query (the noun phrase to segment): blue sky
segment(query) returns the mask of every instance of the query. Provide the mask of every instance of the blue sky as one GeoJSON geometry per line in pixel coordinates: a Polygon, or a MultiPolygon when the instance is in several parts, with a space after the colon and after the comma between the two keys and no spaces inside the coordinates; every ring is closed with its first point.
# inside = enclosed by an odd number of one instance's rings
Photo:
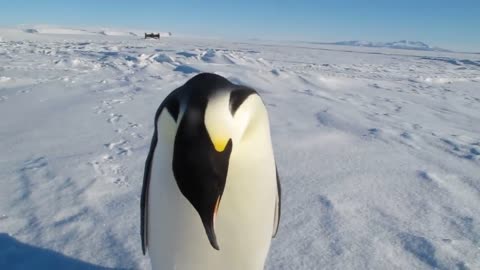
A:
{"type": "Polygon", "coordinates": [[[291,40],[329,41],[352,40],[390,41],[404,39],[424,41],[433,45],[452,49],[470,51],[480,51],[480,0],[414,0],[393,1],[365,0],[361,1],[347,0],[326,1],[318,0],[242,0],[189,0],[152,1],[144,0],[80,0],[76,1],[60,0],[0,0],[0,25],[9,26],[21,24],[48,24],[78,26],[126,27],[155,29],[177,33],[233,38],[257,38],[291,40]]]}

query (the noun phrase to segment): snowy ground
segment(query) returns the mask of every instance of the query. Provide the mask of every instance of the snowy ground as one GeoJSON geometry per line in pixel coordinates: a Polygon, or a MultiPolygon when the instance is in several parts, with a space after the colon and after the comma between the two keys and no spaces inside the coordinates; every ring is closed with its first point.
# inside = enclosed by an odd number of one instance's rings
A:
{"type": "Polygon", "coordinates": [[[82,35],[70,32],[25,33],[15,29],[0,29],[0,189],[0,269],[150,269],[149,262],[141,253],[139,226],[139,201],[144,163],[152,134],[154,113],[163,98],[172,90],[200,71],[216,72],[238,83],[249,85],[259,90],[270,112],[273,140],[284,191],[280,230],[272,245],[267,269],[480,269],[480,55],[347,47],[294,43],[239,42],[171,37],[156,41],[146,41],[131,35],[82,35]]]}

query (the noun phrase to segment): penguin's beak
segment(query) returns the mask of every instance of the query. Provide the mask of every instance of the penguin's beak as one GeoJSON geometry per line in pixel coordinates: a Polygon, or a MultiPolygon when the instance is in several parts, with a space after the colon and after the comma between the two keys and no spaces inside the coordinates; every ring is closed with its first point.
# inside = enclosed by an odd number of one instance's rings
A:
{"type": "Polygon", "coordinates": [[[183,118],[178,127],[174,145],[173,162],[172,166],[176,182],[181,192],[199,214],[209,241],[213,248],[219,250],[219,246],[215,232],[215,221],[221,198],[225,187],[230,157],[233,146],[232,140],[225,136],[214,136],[223,134],[214,132],[210,136],[203,122],[203,118],[199,117],[200,113],[193,108],[189,108],[185,113],[183,118]]]}

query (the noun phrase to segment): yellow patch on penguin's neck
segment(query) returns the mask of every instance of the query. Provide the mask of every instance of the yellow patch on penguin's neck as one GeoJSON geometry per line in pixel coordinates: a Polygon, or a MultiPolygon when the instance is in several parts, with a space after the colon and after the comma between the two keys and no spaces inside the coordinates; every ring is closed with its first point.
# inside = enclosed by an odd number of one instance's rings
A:
{"type": "Polygon", "coordinates": [[[228,142],[228,138],[220,137],[222,138],[218,138],[212,139],[214,146],[215,150],[218,152],[222,152],[224,151],[226,146],[228,142]]]}
{"type": "Polygon", "coordinates": [[[222,93],[212,97],[209,100],[205,112],[205,117],[204,121],[207,131],[216,151],[219,152],[223,152],[231,137],[233,121],[233,119],[229,110],[229,92],[225,93],[222,93]]]}

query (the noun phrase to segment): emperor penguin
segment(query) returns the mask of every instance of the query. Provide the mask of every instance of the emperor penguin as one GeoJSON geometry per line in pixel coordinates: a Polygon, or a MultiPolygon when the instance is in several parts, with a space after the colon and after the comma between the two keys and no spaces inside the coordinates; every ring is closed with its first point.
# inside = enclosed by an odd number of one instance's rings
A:
{"type": "Polygon", "coordinates": [[[155,128],[145,166],[141,202],[141,233],[143,254],[148,252],[153,270],[260,270],[264,268],[271,242],[278,229],[280,217],[281,189],[273,152],[267,110],[259,95],[254,89],[232,83],[222,76],[209,73],[200,73],[169,94],[160,105],[155,115],[155,128]]]}

